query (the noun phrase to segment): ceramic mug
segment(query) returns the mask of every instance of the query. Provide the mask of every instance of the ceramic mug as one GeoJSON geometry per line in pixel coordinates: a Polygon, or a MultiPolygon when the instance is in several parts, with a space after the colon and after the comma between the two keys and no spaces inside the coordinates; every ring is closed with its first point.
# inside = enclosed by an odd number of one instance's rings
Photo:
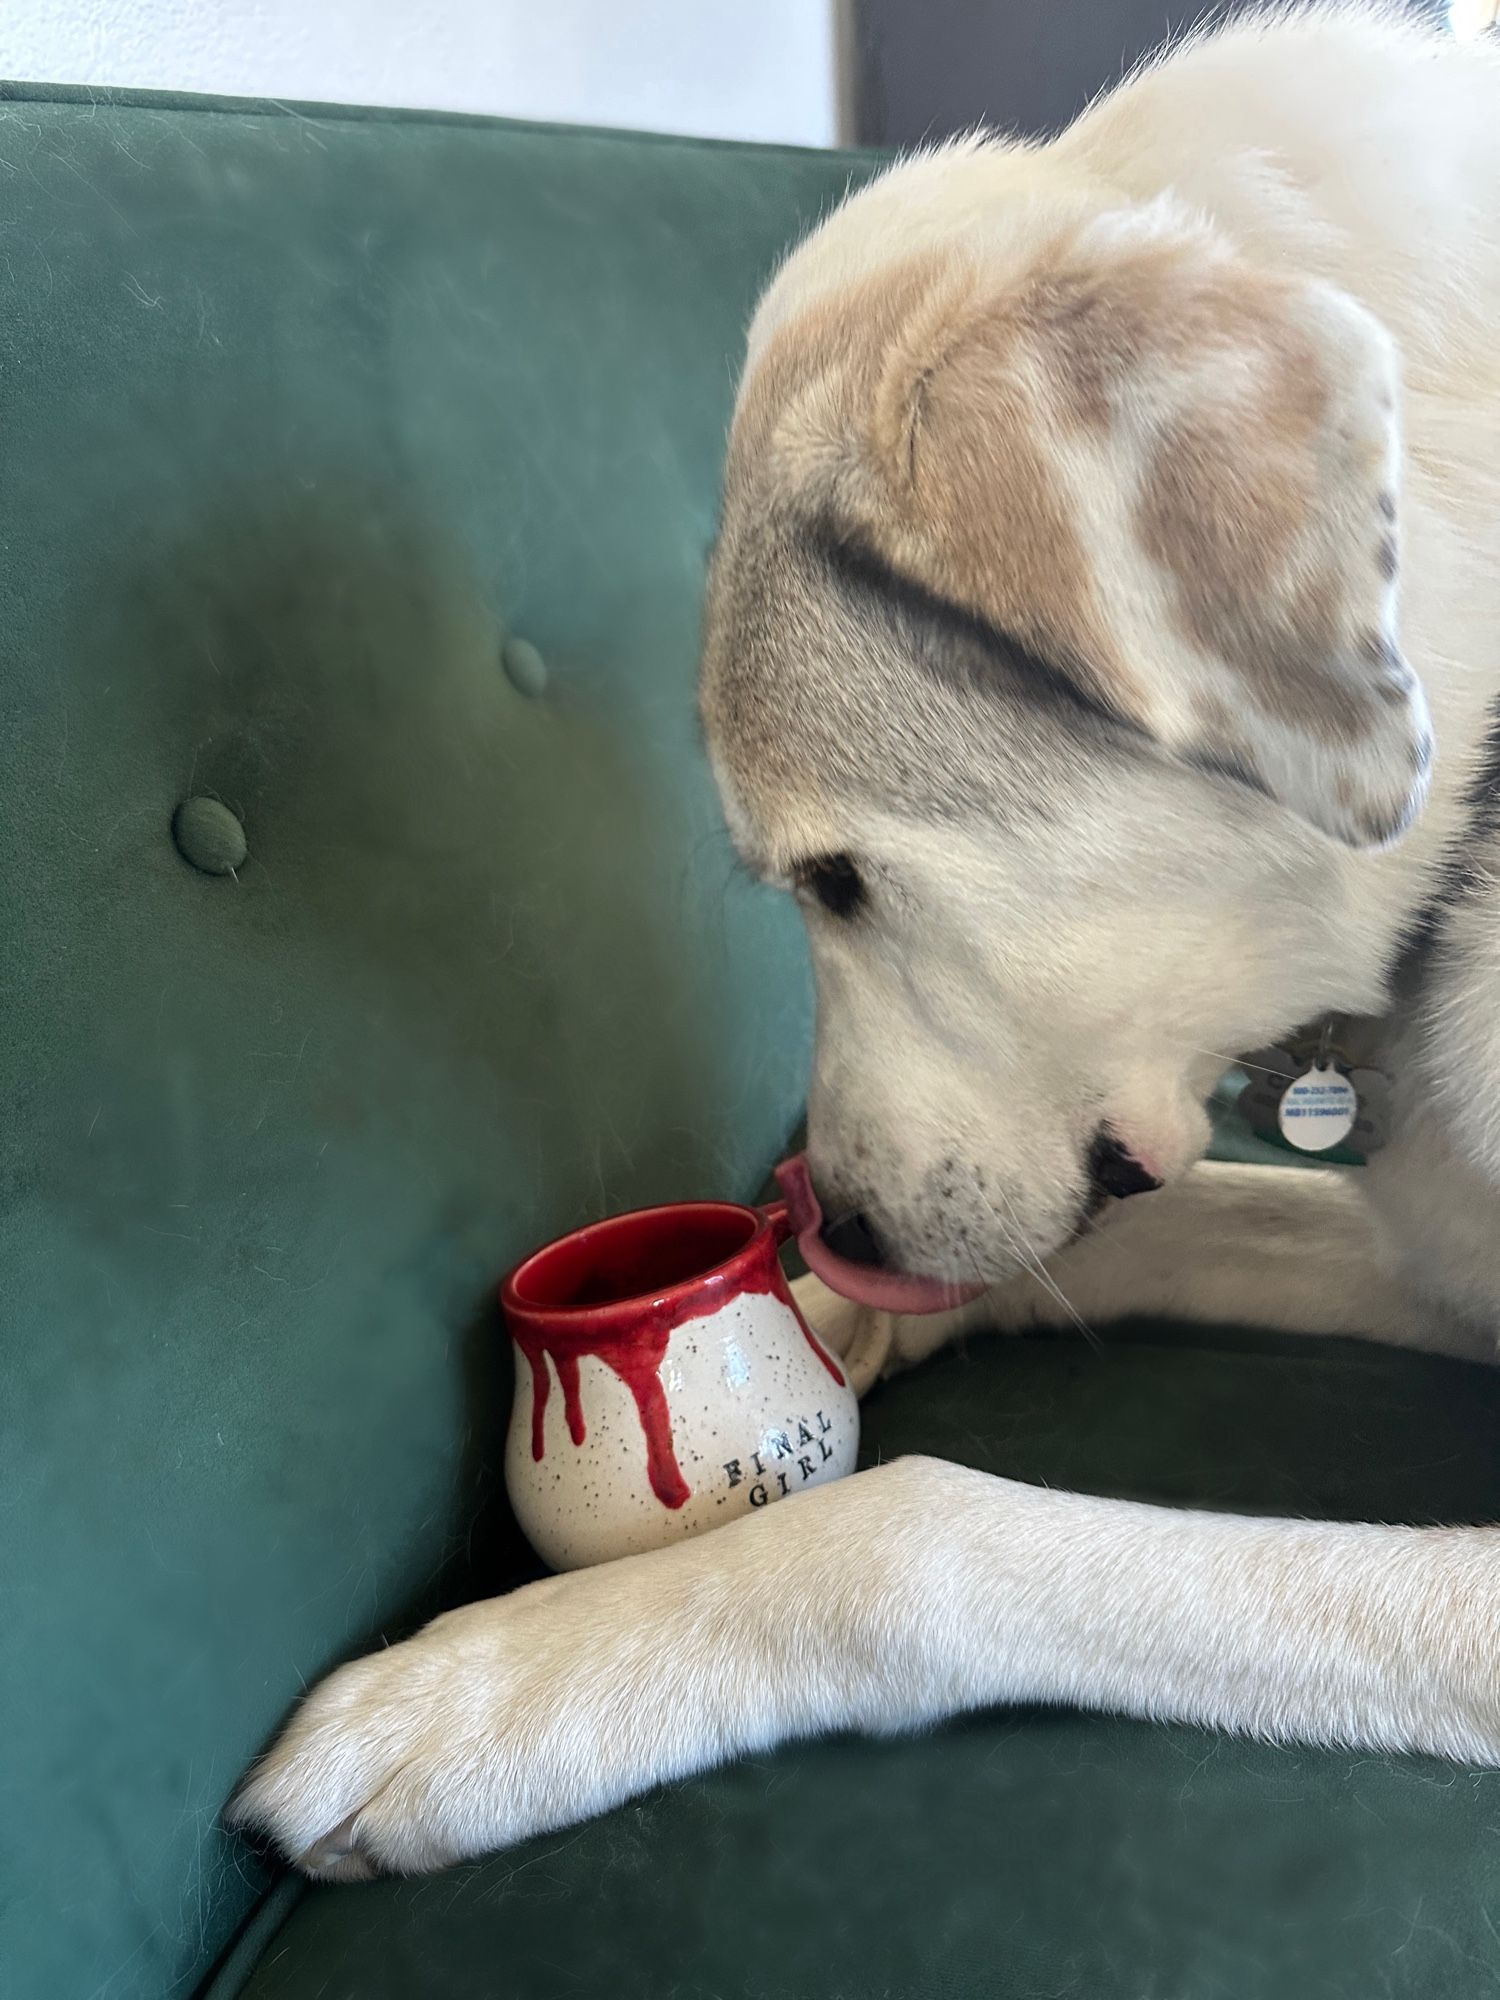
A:
{"type": "Polygon", "coordinates": [[[538,1554],[555,1569],[575,1568],[671,1543],[853,1470],[858,1444],[858,1403],[837,1360],[822,1347],[794,1304],[777,1252],[790,1233],[785,1210],[706,1201],[665,1205],[624,1214],[581,1228],[530,1255],[505,1279],[500,1297],[516,1353],[516,1384],[506,1455],[507,1484],[515,1516],[538,1554]]]}

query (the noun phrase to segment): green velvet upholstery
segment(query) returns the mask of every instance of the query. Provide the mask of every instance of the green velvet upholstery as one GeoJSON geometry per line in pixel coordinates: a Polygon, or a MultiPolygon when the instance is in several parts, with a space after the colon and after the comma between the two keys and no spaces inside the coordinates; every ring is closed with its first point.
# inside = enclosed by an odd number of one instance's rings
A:
{"type": "MultiPolygon", "coordinates": [[[[794,915],[735,874],[698,744],[693,688],[701,586],[735,370],[751,301],[784,245],[846,186],[849,160],[433,119],[14,92],[0,106],[0,991],[0,1276],[4,1286],[0,1712],[6,1719],[0,1992],[19,2000],[116,2000],[190,1990],[261,1892],[263,1871],[214,1821],[237,1776],[304,1681],[445,1586],[439,1572],[464,1552],[505,1417],[509,1376],[484,1301],[494,1275],[532,1242],[607,1206],[757,1186],[798,1113],[809,1025],[805,966],[794,915]],[[201,872],[227,851],[173,816],[186,798],[215,800],[243,826],[248,854],[232,873],[201,872]]],[[[493,1580],[512,1557],[494,1518],[473,1539],[493,1580]]]]}
{"type": "MultiPolygon", "coordinates": [[[[1032,1714],[972,1718],[918,1742],[792,1747],[435,1881],[296,1895],[215,1822],[220,1805],[303,1681],[438,1602],[504,1584],[525,1562],[494,1483],[510,1375],[487,1295],[494,1275],[530,1242],[601,1208],[678,1193],[753,1190],[797,1115],[808,1047],[808,984],[794,917],[733,873],[696,736],[692,692],[700,588],[734,368],[748,303],[781,249],[867,161],[421,117],[16,90],[0,100],[0,1542],[0,1994],[20,2000],[167,2000],[214,1981],[215,2000],[530,2000],[573,1995],[1080,1995],[1085,2000],[1363,2000],[1376,1994],[1459,2000],[1500,1989],[1496,1781],[1422,1763],[1264,1749],[1104,1720],[1032,1714]]],[[[1037,1478],[1177,1500],[1424,1518],[1494,1518],[1500,1387],[1468,1370],[1393,1354],[1151,1330],[1108,1343],[981,1342],[881,1391],[868,1407],[867,1453],[923,1448],[1037,1478]]]]}

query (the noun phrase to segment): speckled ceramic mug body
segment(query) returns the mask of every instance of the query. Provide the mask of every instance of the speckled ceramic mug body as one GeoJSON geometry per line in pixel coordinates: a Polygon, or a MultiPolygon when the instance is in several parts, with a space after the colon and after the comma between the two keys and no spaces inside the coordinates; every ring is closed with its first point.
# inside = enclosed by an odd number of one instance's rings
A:
{"type": "Polygon", "coordinates": [[[796,1309],[776,1254],[787,1233],[784,1212],[702,1201],[642,1210],[587,1227],[536,1252],[507,1277],[501,1296],[516,1352],[516,1386],[506,1457],[507,1483],[515,1515],[537,1552],[555,1569],[573,1568],[663,1546],[853,1470],[858,1444],[858,1405],[836,1359],[821,1346],[796,1309]]]}

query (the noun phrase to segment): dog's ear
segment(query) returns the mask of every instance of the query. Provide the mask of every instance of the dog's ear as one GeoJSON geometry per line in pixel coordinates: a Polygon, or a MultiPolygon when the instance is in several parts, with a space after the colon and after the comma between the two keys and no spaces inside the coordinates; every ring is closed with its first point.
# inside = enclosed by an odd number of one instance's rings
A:
{"type": "Polygon", "coordinates": [[[1424,695],[1400,652],[1398,629],[1400,447],[1397,354],[1370,312],[1328,284],[1272,276],[1227,254],[1208,231],[1163,208],[1092,223],[1044,270],[995,297],[977,266],[935,302],[888,361],[869,440],[882,469],[892,558],[1020,640],[1184,759],[1249,782],[1346,844],[1378,847],[1402,834],[1425,799],[1432,749],[1424,695]]]}

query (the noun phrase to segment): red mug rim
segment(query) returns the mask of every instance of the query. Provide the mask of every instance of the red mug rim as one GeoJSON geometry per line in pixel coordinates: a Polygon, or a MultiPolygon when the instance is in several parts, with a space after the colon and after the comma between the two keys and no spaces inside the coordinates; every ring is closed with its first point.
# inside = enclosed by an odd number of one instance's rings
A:
{"type": "Polygon", "coordinates": [[[714,1294],[735,1292],[767,1253],[774,1260],[780,1236],[785,1234],[782,1203],[769,1210],[729,1201],[700,1200],[647,1205],[585,1224],[533,1250],[510,1270],[500,1285],[500,1301],[507,1317],[547,1328],[549,1334],[596,1333],[625,1315],[681,1306],[707,1289],[710,1295],[704,1310],[712,1310],[714,1294]],[[714,1214],[743,1221],[747,1234],[728,1254],[683,1277],[660,1286],[614,1298],[583,1303],[558,1302],[526,1296],[525,1283],[540,1263],[558,1258],[571,1249],[635,1229],[650,1217],[667,1237],[689,1217],[703,1220],[714,1214]]]}

